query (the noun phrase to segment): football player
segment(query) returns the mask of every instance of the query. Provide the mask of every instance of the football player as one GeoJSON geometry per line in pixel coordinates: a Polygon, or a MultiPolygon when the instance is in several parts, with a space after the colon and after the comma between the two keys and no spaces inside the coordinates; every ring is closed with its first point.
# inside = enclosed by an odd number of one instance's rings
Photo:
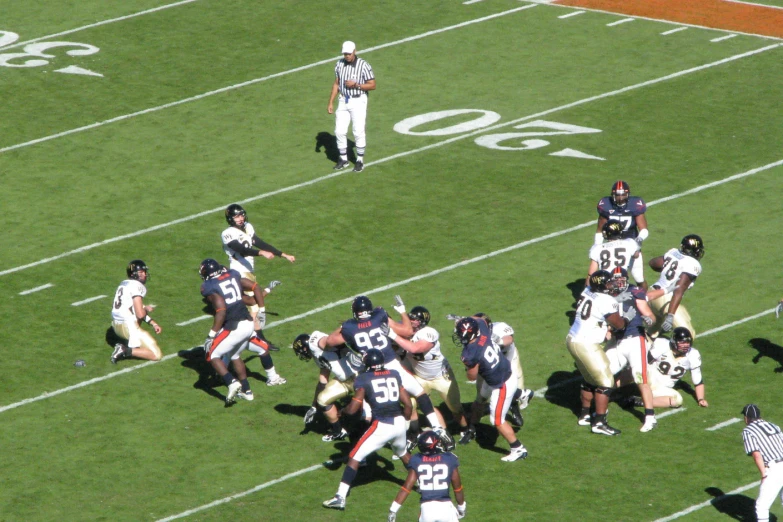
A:
{"type": "Polygon", "coordinates": [[[130,261],[126,269],[127,279],[122,281],[115,293],[112,308],[112,329],[124,342],[116,343],[111,358],[111,363],[115,364],[122,359],[133,357],[154,361],[159,361],[162,357],[162,353],[155,339],[140,327],[141,320],[147,323],[152,327],[156,334],[160,334],[163,329],[148,314],[154,310],[154,305],[144,305],[143,299],[146,295],[146,283],[149,278],[149,269],[144,261],[138,259],[130,261]]]}
{"type": "Polygon", "coordinates": [[[654,324],[654,315],[647,303],[646,294],[643,288],[628,284],[628,274],[626,270],[618,266],[612,272],[612,283],[610,289],[610,295],[614,296],[620,306],[621,315],[629,321],[624,329],[616,331],[605,347],[606,355],[610,362],[610,371],[615,375],[625,368],[629,369],[632,381],[638,386],[645,409],[645,421],[640,431],[647,432],[653,429],[657,424],[654,413],[653,398],[648,378],[647,363],[649,348],[645,331],[645,327],[654,324]]]}
{"type": "Polygon", "coordinates": [[[655,407],[682,407],[683,399],[681,395],[674,387],[687,371],[691,371],[691,376],[697,401],[700,407],[708,407],[709,405],[705,398],[705,388],[701,371],[701,356],[698,350],[692,347],[693,339],[687,328],[678,327],[673,330],[671,340],[661,336],[654,342],[650,351],[650,356],[653,361],[649,368],[653,397],[653,403],[655,407]]]}
{"type": "MultiPolygon", "coordinates": [[[[633,265],[642,263],[638,259],[640,247],[636,241],[630,238],[623,238],[623,225],[618,221],[607,221],[603,227],[603,242],[592,246],[589,252],[590,261],[587,278],[598,269],[612,272],[617,266],[631,272],[633,265]]],[[[637,281],[638,285],[645,281],[637,281]]],[[[585,281],[587,286],[590,281],[585,281]]],[[[647,285],[642,285],[645,290],[647,285]]]]}
{"type": "Polygon", "coordinates": [[[407,450],[405,421],[410,418],[412,407],[409,394],[402,385],[400,375],[396,370],[384,368],[384,356],[380,350],[372,348],[366,351],[363,360],[365,370],[355,378],[355,395],[351,402],[342,411],[343,415],[352,415],[359,411],[364,401],[369,404],[372,414],[372,424],[351,451],[336,496],[322,503],[325,508],[344,510],[351,485],[356,476],[360,462],[369,455],[381,448],[389,442],[395,454],[407,465],[411,457],[407,450]]]}
{"type": "Polygon", "coordinates": [[[646,205],[642,198],[630,196],[630,188],[627,182],[619,180],[612,185],[610,196],[602,198],[597,205],[597,210],[599,215],[594,244],[599,245],[604,242],[603,229],[606,223],[612,221],[619,222],[622,227],[622,238],[634,239],[640,247],[638,256],[630,269],[627,267],[637,284],[647,290],[647,285],[644,279],[643,270],[644,263],[641,252],[641,246],[643,242],[649,235],[645,213],[646,205]]]}
{"type": "Polygon", "coordinates": [[[431,431],[425,431],[418,436],[417,445],[420,452],[411,456],[408,466],[408,475],[390,508],[387,521],[396,522],[397,513],[416,483],[421,494],[419,522],[455,522],[465,516],[467,508],[460,476],[458,458],[453,453],[444,450],[441,440],[431,431]],[[457,507],[452,503],[449,493],[450,486],[454,491],[457,507]]]}
{"type": "MultiPolygon", "coordinates": [[[[204,343],[206,359],[224,381],[228,388],[226,403],[231,404],[237,396],[247,400],[253,400],[253,394],[249,386],[245,364],[240,354],[252,343],[267,355],[267,343],[255,335],[253,322],[242,296],[244,291],[252,292],[257,302],[263,304],[264,300],[263,292],[259,285],[250,279],[241,277],[237,271],[226,269],[213,259],[207,258],[200,264],[199,273],[204,282],[201,286],[201,293],[208,301],[214,312],[213,324],[204,343]],[[221,359],[225,356],[229,357],[238,379],[229,373],[225,362],[221,359]]],[[[285,381],[272,367],[267,372],[268,384],[274,381],[285,381]]]]}
{"type": "Polygon", "coordinates": [[[340,422],[337,409],[334,403],[340,399],[354,393],[354,378],[364,368],[360,357],[345,346],[339,347],[336,351],[330,350],[325,350],[327,334],[319,331],[315,331],[310,334],[301,334],[293,341],[293,350],[300,360],[307,361],[312,360],[319,369],[319,377],[312,406],[305,415],[304,421],[306,425],[311,422],[320,408],[330,426],[330,431],[321,438],[325,442],[342,440],[349,435],[340,422]]]}
{"type": "MultiPolygon", "coordinates": [[[[389,338],[396,342],[405,352],[404,365],[412,369],[415,380],[419,383],[427,394],[438,392],[457,421],[463,432],[467,427],[467,422],[462,407],[459,389],[452,368],[442,352],[438,331],[429,326],[431,316],[429,311],[423,306],[414,306],[408,314],[415,334],[409,339],[399,336],[390,329],[389,338]]],[[[419,433],[415,402],[415,398],[410,431],[411,440],[415,440],[419,433]]],[[[435,409],[441,424],[446,425],[439,412],[435,409]]]]}
{"type": "Polygon", "coordinates": [[[612,274],[603,270],[598,270],[591,275],[589,281],[590,285],[582,292],[576,306],[575,320],[566,338],[566,345],[585,381],[580,392],[581,408],[578,421],[579,425],[590,426],[593,433],[612,436],[620,434],[620,430],[615,429],[606,422],[607,410],[611,392],[615,384],[609,361],[603,347],[610,326],[616,331],[624,329],[628,324],[628,320],[621,316],[619,303],[609,294],[612,283],[612,274]],[[591,421],[590,406],[595,402],[595,414],[591,421]]]}
{"type": "MultiPolygon", "coordinates": [[[[265,242],[256,235],[253,225],[248,222],[245,209],[240,204],[230,204],[225,211],[225,218],[229,226],[223,231],[221,236],[224,251],[230,260],[229,268],[239,272],[241,276],[256,283],[256,277],[254,273],[254,257],[262,256],[268,259],[272,259],[276,256],[281,257],[293,263],[296,257],[285,253],[265,242]]],[[[272,351],[279,350],[266,340],[263,333],[263,326],[258,315],[264,312],[263,306],[252,304],[250,310],[257,336],[268,343],[272,351]]],[[[267,288],[267,292],[280,283],[274,280],[267,288]]],[[[251,351],[258,353],[255,348],[251,346],[251,351]]]]}
{"type": "Polygon", "coordinates": [[[455,345],[462,348],[461,359],[466,366],[468,379],[475,379],[480,375],[484,380],[471,408],[471,417],[469,427],[460,440],[460,444],[467,444],[476,436],[475,424],[478,423],[483,412],[483,403],[489,402],[490,422],[510,445],[510,452],[500,460],[507,462],[512,462],[527,457],[527,450],[517,438],[512,427],[505,419],[517,388],[517,379],[512,370],[509,362],[492,341],[489,327],[484,320],[473,317],[465,317],[456,322],[453,338],[455,345]]]}
{"type": "Polygon", "coordinates": [[[353,318],[346,321],[326,338],[325,346],[336,347],[346,343],[350,349],[363,356],[370,349],[378,349],[383,355],[386,368],[396,370],[401,377],[403,385],[411,397],[415,397],[419,406],[433,428],[442,432],[444,427],[434,410],[431,399],[411,373],[403,368],[392,346],[390,335],[398,335],[409,339],[414,333],[410,318],[405,312],[405,306],[400,296],[395,296],[396,303],[394,308],[401,316],[401,323],[390,319],[386,311],[381,307],[374,308],[369,298],[365,296],[358,296],[352,303],[353,318]]]}
{"type": "Polygon", "coordinates": [[[688,329],[694,339],[696,337],[688,311],[681,303],[685,292],[692,287],[702,270],[700,262],[705,250],[703,241],[698,235],[690,234],[683,237],[679,248],[672,248],[662,256],[651,259],[649,263],[651,268],[660,274],[658,281],[653,285],[648,293],[648,299],[657,319],[656,325],[650,329],[650,334],[656,336],[660,331],[669,332],[675,327],[684,327],[688,329]]]}

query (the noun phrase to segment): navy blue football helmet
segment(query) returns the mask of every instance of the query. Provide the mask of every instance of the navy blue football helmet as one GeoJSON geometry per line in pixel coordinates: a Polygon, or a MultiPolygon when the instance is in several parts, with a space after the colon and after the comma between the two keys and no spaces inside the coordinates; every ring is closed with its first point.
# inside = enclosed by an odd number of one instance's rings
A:
{"type": "Polygon", "coordinates": [[[357,320],[365,320],[370,318],[373,308],[372,303],[368,297],[364,296],[359,296],[354,299],[352,305],[352,309],[353,317],[357,320]]]}

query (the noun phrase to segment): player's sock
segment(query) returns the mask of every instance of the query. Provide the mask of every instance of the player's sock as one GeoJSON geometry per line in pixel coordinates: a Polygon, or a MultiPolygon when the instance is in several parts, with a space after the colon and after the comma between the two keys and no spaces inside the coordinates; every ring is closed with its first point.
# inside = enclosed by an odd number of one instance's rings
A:
{"type": "Polygon", "coordinates": [[[654,409],[646,409],[645,407],[645,416],[654,418],[655,412],[654,414],[654,409]]]}
{"type": "Polygon", "coordinates": [[[268,354],[270,353],[266,353],[259,356],[262,366],[266,372],[268,377],[273,378],[277,375],[274,368],[274,364],[271,355],[268,354]]]}
{"type": "Polygon", "coordinates": [[[522,445],[521,441],[518,440],[518,438],[515,442],[510,444],[510,448],[513,449],[515,449],[521,447],[522,445]]]}
{"type": "Polygon", "coordinates": [[[349,466],[346,466],[343,475],[340,485],[338,487],[337,495],[343,498],[346,498],[350,489],[350,486],[355,477],[357,473],[357,470],[355,470],[349,466]]]}
{"type": "Polygon", "coordinates": [[[247,378],[245,379],[241,379],[240,381],[243,393],[244,392],[248,392],[246,391],[250,390],[250,386],[247,378]]]}
{"type": "Polygon", "coordinates": [[[232,374],[231,373],[227,373],[221,377],[226,385],[227,386],[233,382],[234,378],[232,374]]]}
{"type": "Polygon", "coordinates": [[[338,421],[331,423],[330,421],[330,427],[332,431],[332,433],[336,434],[341,432],[342,428],[340,421],[338,419],[338,421]]]}
{"type": "Polygon", "coordinates": [[[582,407],[580,410],[579,417],[590,416],[590,408],[588,407],[582,407]]]}
{"type": "Polygon", "coordinates": [[[523,391],[522,389],[517,389],[515,393],[514,392],[513,400],[516,401],[517,401],[521,398],[523,391]]]}

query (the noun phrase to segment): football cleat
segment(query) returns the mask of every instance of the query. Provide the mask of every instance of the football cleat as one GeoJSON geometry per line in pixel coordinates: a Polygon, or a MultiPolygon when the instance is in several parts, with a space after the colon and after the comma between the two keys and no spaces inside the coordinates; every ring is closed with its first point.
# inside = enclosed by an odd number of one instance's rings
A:
{"type": "Polygon", "coordinates": [[[274,378],[275,379],[269,379],[268,377],[266,384],[268,386],[274,386],[283,385],[287,383],[286,379],[279,375],[274,378]]]}
{"type": "Polygon", "coordinates": [[[241,382],[235,380],[229,384],[227,394],[225,400],[226,404],[230,404],[234,402],[236,397],[241,389],[241,382]]]}
{"type": "Polygon", "coordinates": [[[353,172],[362,172],[364,168],[364,165],[362,161],[357,161],[353,169],[353,172]]]}
{"type": "Polygon", "coordinates": [[[342,440],[348,437],[348,432],[343,428],[341,428],[340,432],[335,434],[336,433],[328,433],[322,437],[322,441],[327,442],[337,441],[342,440]]]}
{"type": "Polygon", "coordinates": [[[445,429],[441,428],[434,428],[432,431],[436,434],[439,439],[443,451],[452,451],[456,446],[455,440],[445,429]]]}
{"type": "Polygon", "coordinates": [[[583,426],[591,426],[591,418],[590,414],[587,414],[580,417],[579,417],[578,421],[578,425],[583,426]]]}
{"type": "Polygon", "coordinates": [[[528,456],[528,452],[524,446],[519,446],[521,447],[511,449],[509,454],[501,458],[502,461],[507,462],[512,462],[517,460],[524,459],[528,456]]]}
{"type": "Polygon", "coordinates": [[[253,401],[254,399],[254,395],[251,389],[246,391],[240,391],[236,396],[240,398],[247,401],[253,401]]]}
{"type": "Polygon", "coordinates": [[[310,407],[304,416],[304,423],[305,425],[311,423],[314,419],[317,412],[317,408],[314,406],[310,407]]]}
{"type": "Polygon", "coordinates": [[[269,341],[265,341],[267,342],[267,350],[271,352],[273,351],[275,352],[280,351],[279,347],[278,347],[269,341]]]}
{"type": "Polygon", "coordinates": [[[591,429],[592,433],[606,435],[611,436],[620,435],[621,431],[610,426],[606,423],[600,422],[593,425],[591,429]]]}
{"type": "Polygon", "coordinates": [[[641,432],[648,432],[654,429],[657,425],[657,421],[654,416],[646,416],[645,421],[643,425],[640,429],[641,432]]]}
{"type": "Polygon", "coordinates": [[[508,412],[508,415],[510,422],[516,426],[522,427],[524,423],[524,420],[520,411],[519,405],[517,401],[512,401],[511,405],[508,412]]]}
{"type": "Polygon", "coordinates": [[[519,409],[522,410],[526,409],[529,405],[529,401],[534,397],[535,393],[532,389],[524,389],[521,397],[519,400],[519,409]]]}
{"type": "Polygon", "coordinates": [[[322,505],[326,508],[341,510],[345,509],[346,502],[345,498],[338,496],[340,495],[335,495],[333,498],[326,501],[324,501],[322,505]]]}
{"type": "Polygon", "coordinates": [[[335,170],[341,170],[350,166],[350,163],[347,161],[342,159],[337,162],[333,168],[335,170]]]}
{"type": "Polygon", "coordinates": [[[476,431],[475,427],[471,426],[468,429],[461,433],[461,437],[459,441],[459,445],[465,445],[469,443],[476,438],[476,431]]]}
{"type": "Polygon", "coordinates": [[[116,343],[113,352],[110,359],[112,364],[117,364],[117,361],[121,360],[125,358],[125,347],[120,343],[116,343]]]}

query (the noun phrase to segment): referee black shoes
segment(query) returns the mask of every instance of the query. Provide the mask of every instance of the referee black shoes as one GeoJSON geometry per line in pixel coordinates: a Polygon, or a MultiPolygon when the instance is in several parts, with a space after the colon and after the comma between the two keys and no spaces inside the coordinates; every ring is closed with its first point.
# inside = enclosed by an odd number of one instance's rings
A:
{"type": "Polygon", "coordinates": [[[353,169],[354,172],[359,172],[363,171],[364,166],[362,161],[357,161],[353,169]]]}
{"type": "Polygon", "coordinates": [[[348,161],[340,159],[333,168],[335,170],[341,170],[345,168],[350,166],[350,164],[348,161]]]}

